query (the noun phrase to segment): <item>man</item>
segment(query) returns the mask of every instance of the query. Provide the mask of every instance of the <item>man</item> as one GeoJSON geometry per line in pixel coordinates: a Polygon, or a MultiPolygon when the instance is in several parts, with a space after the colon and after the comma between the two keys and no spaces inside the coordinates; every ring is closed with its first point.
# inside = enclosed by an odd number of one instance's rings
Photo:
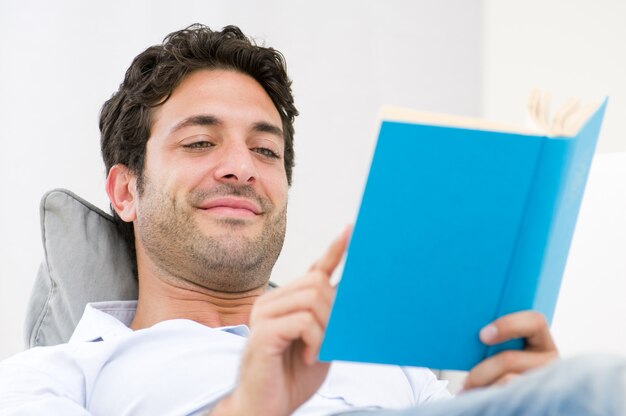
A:
{"type": "MultiPolygon", "coordinates": [[[[211,410],[213,415],[250,415],[325,414],[356,409],[400,408],[448,397],[445,384],[437,381],[429,370],[342,363],[328,364],[316,360],[334,295],[329,279],[344,253],[350,233],[347,229],[303,277],[284,287],[268,291],[268,279],[284,240],[288,194],[293,164],[293,120],[297,114],[282,56],[273,49],[254,45],[234,26],[217,33],[198,24],[167,36],[163,45],[150,47],[133,61],[118,92],[103,107],[100,121],[102,152],[108,174],[106,189],[115,215],[136,254],[139,301],[89,305],[69,344],[26,351],[0,364],[0,414],[197,414],[211,410]]],[[[544,319],[531,311],[505,316],[482,330],[481,337],[488,345],[519,337],[527,338],[526,351],[506,352],[482,362],[469,375],[465,390],[503,383],[518,374],[550,362],[558,355],[544,319]]]]}

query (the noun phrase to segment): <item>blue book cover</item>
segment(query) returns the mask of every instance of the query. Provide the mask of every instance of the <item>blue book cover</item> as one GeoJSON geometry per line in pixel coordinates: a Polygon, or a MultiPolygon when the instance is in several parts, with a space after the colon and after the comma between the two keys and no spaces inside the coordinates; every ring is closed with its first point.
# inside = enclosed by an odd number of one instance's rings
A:
{"type": "Polygon", "coordinates": [[[502,315],[531,308],[542,313],[551,321],[585,183],[606,105],[606,101],[590,113],[571,137],[566,137],[484,128],[452,126],[432,123],[383,120],[343,272],[319,357],[325,361],[340,360],[427,367],[441,369],[468,370],[487,357],[505,348],[521,348],[522,340],[495,347],[483,345],[477,337],[481,328],[502,315]]]}

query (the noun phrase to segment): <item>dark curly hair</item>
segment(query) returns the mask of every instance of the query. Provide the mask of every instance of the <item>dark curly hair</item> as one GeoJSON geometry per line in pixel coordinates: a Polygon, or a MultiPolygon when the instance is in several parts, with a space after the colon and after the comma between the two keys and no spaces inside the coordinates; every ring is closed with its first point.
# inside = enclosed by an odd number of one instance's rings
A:
{"type": "MultiPolygon", "coordinates": [[[[115,164],[123,164],[137,176],[137,185],[140,193],[142,188],[145,151],[150,132],[153,110],[165,102],[184,78],[197,69],[223,69],[237,71],[252,77],[263,87],[273,102],[281,117],[285,143],[284,163],[288,182],[290,185],[294,160],[293,138],[294,134],[293,122],[298,113],[295,107],[291,87],[291,81],[288,77],[284,57],[280,52],[270,47],[260,46],[244,35],[237,26],[227,26],[221,31],[214,31],[202,24],[194,24],[184,29],[167,35],[162,44],[150,47],[135,58],[127,71],[118,91],[104,104],[100,114],[101,150],[107,173],[115,164]]],[[[114,218],[129,247],[134,248],[134,235],[132,223],[124,223],[112,209],[114,218]]]]}

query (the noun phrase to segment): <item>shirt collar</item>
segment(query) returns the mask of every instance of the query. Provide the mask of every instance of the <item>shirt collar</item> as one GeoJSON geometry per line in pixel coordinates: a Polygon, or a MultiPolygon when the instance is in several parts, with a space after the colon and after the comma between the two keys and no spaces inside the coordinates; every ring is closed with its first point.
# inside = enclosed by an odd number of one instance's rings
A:
{"type": "Polygon", "coordinates": [[[99,339],[106,340],[127,334],[132,331],[129,327],[134,317],[137,305],[137,301],[109,301],[105,302],[96,302],[87,304],[84,313],[75,330],[69,342],[82,341],[94,341],[99,339]]]}
{"type": "MultiPolygon", "coordinates": [[[[103,302],[95,302],[87,304],[84,313],[75,330],[69,342],[110,340],[133,332],[129,327],[134,317],[137,306],[137,301],[107,301],[103,302]]],[[[236,325],[217,328],[213,328],[247,338],[250,332],[248,326],[244,325],[236,325]]]]}

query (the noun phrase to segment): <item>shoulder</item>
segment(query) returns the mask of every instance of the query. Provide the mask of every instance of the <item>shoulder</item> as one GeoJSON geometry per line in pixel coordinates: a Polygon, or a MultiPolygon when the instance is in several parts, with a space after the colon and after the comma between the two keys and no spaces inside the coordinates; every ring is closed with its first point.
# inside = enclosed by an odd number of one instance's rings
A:
{"type": "Polygon", "coordinates": [[[0,362],[0,395],[5,397],[13,395],[21,397],[28,396],[33,398],[38,394],[43,394],[51,393],[70,397],[76,401],[82,401],[82,394],[84,383],[83,373],[73,355],[74,346],[67,343],[55,346],[47,347],[36,347],[17,354],[0,362]]]}

